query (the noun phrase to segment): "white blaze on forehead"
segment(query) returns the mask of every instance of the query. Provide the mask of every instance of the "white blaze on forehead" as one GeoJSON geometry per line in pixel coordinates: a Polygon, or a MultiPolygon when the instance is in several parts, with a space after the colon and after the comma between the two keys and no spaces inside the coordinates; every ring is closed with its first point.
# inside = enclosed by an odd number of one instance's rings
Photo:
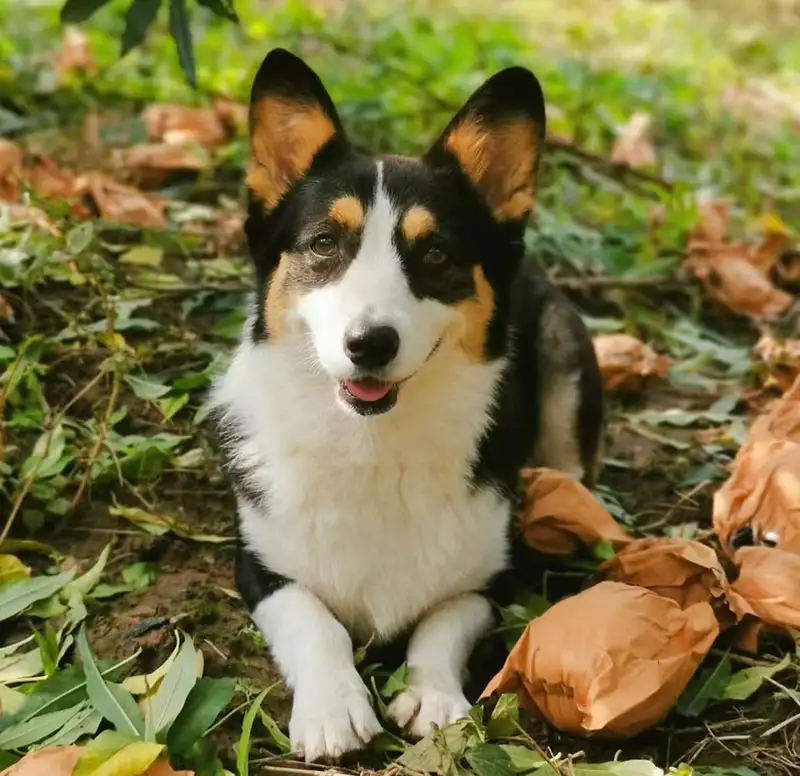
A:
{"type": "Polygon", "coordinates": [[[346,331],[366,325],[388,325],[396,328],[400,337],[400,351],[392,366],[391,379],[403,379],[417,370],[431,352],[453,312],[450,308],[432,300],[419,300],[413,295],[393,238],[402,214],[387,192],[384,180],[384,164],[380,160],[376,164],[376,180],[373,201],[366,214],[359,251],[342,277],[301,296],[298,302],[298,311],[310,329],[318,358],[324,369],[340,379],[347,377],[354,367],[343,350],[346,331]]]}

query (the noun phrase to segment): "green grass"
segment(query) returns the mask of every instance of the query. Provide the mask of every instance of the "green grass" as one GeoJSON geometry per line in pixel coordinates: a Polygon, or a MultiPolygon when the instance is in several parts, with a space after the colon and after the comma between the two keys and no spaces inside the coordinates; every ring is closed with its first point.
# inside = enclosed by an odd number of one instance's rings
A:
{"type": "MultiPolygon", "coordinates": [[[[76,171],[111,167],[110,149],[143,141],[140,110],[156,100],[203,105],[216,93],[245,101],[253,72],[268,49],[281,45],[303,54],[326,82],[354,141],[365,150],[421,153],[481,80],[508,64],[526,64],[545,87],[552,144],[542,171],[535,222],[527,236],[530,255],[569,289],[593,329],[636,332],[676,358],[671,385],[637,403],[612,405],[612,444],[600,494],[613,513],[640,534],[701,533],[709,528],[709,498],[742,438],[745,418],[730,410],[710,420],[703,413],[720,393],[741,393],[755,382],[749,348],[758,334],[749,322],[718,314],[680,267],[699,195],[732,199],[732,235],[755,238],[762,217],[770,213],[791,227],[800,221],[799,18],[791,3],[654,2],[589,0],[486,3],[359,4],[237,1],[238,27],[201,10],[192,15],[199,90],[186,85],[163,14],[142,48],[118,59],[125,3],[114,0],[84,26],[99,64],[99,76],[55,82],[50,64],[61,34],[56,3],[21,4],[0,0],[0,132],[76,171]],[[657,165],[636,173],[607,162],[616,134],[636,110],[651,113],[657,165]],[[665,422],[663,410],[676,406],[727,432],[717,444],[703,444],[665,422]],[[99,154],[81,140],[83,121],[94,110],[110,118],[99,154]],[[751,92],[769,96],[755,108],[742,98],[751,92]],[[705,398],[685,398],[697,385],[709,392],[705,398]],[[655,208],[664,208],[660,227],[651,227],[655,208]]],[[[236,213],[241,203],[246,143],[239,136],[217,152],[212,170],[166,181],[168,228],[156,231],[74,219],[63,203],[33,198],[61,230],[56,236],[31,228],[0,228],[0,291],[15,310],[16,322],[0,322],[0,530],[11,538],[44,541],[44,553],[6,543],[0,553],[19,555],[38,573],[70,567],[76,558],[85,572],[112,540],[106,566],[81,586],[51,593],[10,623],[9,643],[37,631],[31,674],[73,689],[68,699],[93,721],[92,692],[77,691],[84,675],[74,667],[74,640],[83,621],[104,680],[117,680],[121,662],[142,646],[135,673],[153,671],[172,651],[176,627],[188,633],[206,657],[206,678],[237,683],[202,685],[191,708],[209,699],[211,736],[172,753],[190,767],[251,761],[250,774],[285,751],[286,694],[275,681],[261,640],[231,595],[233,506],[204,417],[204,391],[237,339],[250,270],[239,232],[214,226],[221,212],[236,213]],[[260,712],[249,703],[269,685],[260,712]]],[[[695,717],[672,716],[647,739],[621,743],[624,759],[652,758],[663,768],[690,761],[708,775],[799,773],[791,738],[798,735],[797,722],[769,738],[758,735],[796,711],[786,693],[765,685],[744,703],[690,697],[683,708],[702,708],[695,717]]],[[[615,747],[556,736],[535,724],[519,734],[516,710],[500,722],[474,721],[404,754],[404,767],[418,771],[437,751],[456,771],[501,776],[528,771],[579,773],[564,757],[582,750],[591,762],[612,761],[615,747]],[[545,763],[530,747],[529,733],[563,759],[545,763]],[[528,753],[500,750],[510,742],[528,753]]],[[[13,703],[58,696],[39,679],[13,683],[13,703]]],[[[577,567],[556,565],[545,587],[551,601],[568,591],[577,567]]],[[[405,749],[399,740],[387,739],[361,763],[379,769],[405,749]]],[[[799,680],[796,657],[780,683],[791,691],[799,680]]],[[[704,668],[706,678],[724,676],[718,654],[704,668]]],[[[518,628],[527,611],[523,605],[506,618],[518,628]]],[[[0,756],[10,761],[31,746],[25,743],[0,756]]],[[[387,678],[382,666],[376,673],[376,689],[387,678]]],[[[0,735],[14,718],[0,715],[0,735]]],[[[184,671],[186,693],[197,679],[184,671]]]]}

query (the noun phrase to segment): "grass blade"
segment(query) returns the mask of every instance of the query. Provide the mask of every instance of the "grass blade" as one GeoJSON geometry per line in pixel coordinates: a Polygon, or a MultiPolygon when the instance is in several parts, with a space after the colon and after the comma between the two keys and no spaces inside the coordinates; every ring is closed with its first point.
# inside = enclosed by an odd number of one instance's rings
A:
{"type": "Polygon", "coordinates": [[[255,699],[248,710],[244,718],[242,728],[242,733],[237,746],[237,769],[239,776],[248,776],[249,772],[249,760],[250,742],[252,727],[256,716],[270,688],[263,690],[255,699]]]}
{"type": "Polygon", "coordinates": [[[82,625],[76,641],[84,666],[88,696],[93,707],[114,725],[118,732],[141,738],[144,730],[144,721],[140,711],[133,697],[120,687],[105,682],[102,677],[93,657],[86,638],[85,625],[82,625]]]}
{"type": "Polygon", "coordinates": [[[186,75],[188,81],[192,87],[196,87],[196,73],[194,52],[188,13],[186,7],[185,0],[170,0],[169,26],[170,32],[175,42],[180,65],[186,75]]]}

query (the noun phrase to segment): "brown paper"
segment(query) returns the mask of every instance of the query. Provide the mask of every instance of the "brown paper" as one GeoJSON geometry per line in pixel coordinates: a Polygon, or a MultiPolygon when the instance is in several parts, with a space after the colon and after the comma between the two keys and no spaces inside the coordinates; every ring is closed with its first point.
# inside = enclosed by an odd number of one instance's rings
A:
{"type": "Polygon", "coordinates": [[[627,533],[595,498],[587,488],[567,474],[553,469],[536,468],[523,470],[522,479],[525,489],[525,504],[518,520],[525,540],[531,547],[539,552],[558,555],[573,554],[581,544],[590,546],[605,538],[620,547],[632,540],[627,533]]]}
{"type": "Polygon", "coordinates": [[[658,355],[647,345],[635,337],[625,334],[596,335],[593,341],[605,389],[609,391],[629,394],[642,392],[650,376],[666,379],[670,363],[666,356],[658,355]]]}
{"type": "Polygon", "coordinates": [[[713,523],[723,545],[728,552],[732,552],[730,541],[744,527],[751,527],[757,543],[768,541],[787,551],[800,553],[800,378],[786,394],[771,405],[769,410],[753,422],[746,441],[733,462],[731,476],[714,495],[713,523]]]}
{"type": "Polygon", "coordinates": [[[608,580],[570,598],[561,601],[529,624],[502,668],[484,690],[482,698],[496,693],[517,692],[522,704],[537,709],[554,726],[569,733],[610,738],[630,737],[658,723],[674,705],[720,631],[712,606],[702,601],[682,609],[676,602],[645,589],[608,580]]]}
{"type": "Polygon", "coordinates": [[[735,554],[735,562],[739,569],[739,576],[731,586],[734,593],[742,597],[755,616],[767,625],[778,628],[789,628],[800,629],[800,555],[768,547],[743,547],[735,554]]]}
{"type": "Polygon", "coordinates": [[[621,550],[600,567],[599,572],[602,578],[644,587],[679,604],[684,609],[698,602],[713,602],[718,599],[724,599],[727,589],[727,579],[717,556],[713,549],[698,542],[684,539],[655,538],[635,540],[621,550]]]}

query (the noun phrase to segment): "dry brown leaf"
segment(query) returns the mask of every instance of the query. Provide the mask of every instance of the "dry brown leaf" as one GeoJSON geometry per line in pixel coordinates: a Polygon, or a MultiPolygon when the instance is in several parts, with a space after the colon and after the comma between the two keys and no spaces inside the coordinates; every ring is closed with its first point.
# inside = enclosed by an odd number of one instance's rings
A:
{"type": "Polygon", "coordinates": [[[11,224],[26,225],[31,224],[55,236],[61,233],[42,210],[36,207],[23,204],[11,203],[0,203],[0,214],[4,211],[8,212],[11,224]]]}
{"type": "Polygon", "coordinates": [[[54,63],[54,69],[58,76],[62,77],[69,73],[81,70],[91,75],[95,75],[98,70],[97,63],[93,55],[87,36],[76,26],[66,26],[63,31],[60,49],[56,55],[54,63]]]}
{"type": "Polygon", "coordinates": [[[245,103],[238,102],[222,97],[216,97],[212,102],[212,107],[214,111],[220,119],[229,129],[230,133],[237,133],[241,132],[247,128],[249,120],[249,106],[245,103]]]}
{"type": "Polygon", "coordinates": [[[733,591],[746,601],[755,616],[767,625],[777,628],[787,628],[800,629],[800,555],[778,549],[767,547],[743,547],[735,554],[735,562],[739,569],[739,575],[731,586],[733,591]]]}
{"type": "Polygon", "coordinates": [[[195,146],[183,146],[164,143],[152,143],[133,146],[127,149],[117,151],[114,156],[116,166],[135,172],[135,183],[146,188],[153,188],[158,186],[172,173],[179,171],[197,171],[209,168],[210,159],[204,150],[195,146]]]}
{"type": "Polygon", "coordinates": [[[768,369],[763,378],[763,384],[765,388],[777,388],[781,393],[785,393],[795,381],[800,373],[800,340],[794,339],[778,340],[768,335],[763,335],[754,347],[755,354],[767,365],[768,369]]]}
{"type": "Polygon", "coordinates": [[[712,606],[702,601],[683,609],[673,601],[640,587],[607,581],[556,604],[530,623],[512,650],[504,666],[484,690],[483,697],[505,692],[518,692],[521,704],[535,708],[558,729],[575,734],[611,738],[630,737],[658,723],[675,703],[720,631],[712,606]]]}
{"type": "Polygon", "coordinates": [[[50,747],[28,753],[16,763],[0,773],[0,776],[71,776],[76,766],[83,747],[73,746],[64,746],[62,747],[50,747]]]}
{"type": "Polygon", "coordinates": [[[754,246],[743,243],[725,242],[725,236],[730,202],[719,200],[712,200],[699,203],[699,220],[688,241],[688,266],[701,282],[710,296],[736,313],[757,318],[775,318],[792,303],[792,296],[774,285],[768,276],[791,241],[784,232],[768,232],[760,245],[754,246]]]}
{"type": "Polygon", "coordinates": [[[103,219],[113,222],[136,225],[144,228],[161,229],[166,226],[166,220],[163,213],[164,203],[156,200],[136,188],[119,183],[103,173],[93,172],[81,177],[77,184],[78,190],[91,196],[103,219]]]}
{"type": "Polygon", "coordinates": [[[165,103],[157,103],[149,106],[143,110],[141,117],[146,126],[149,139],[155,142],[161,142],[171,145],[198,145],[210,148],[224,143],[228,137],[228,132],[224,123],[217,113],[211,108],[184,106],[165,103]]]}
{"type": "Polygon", "coordinates": [[[732,465],[731,476],[714,495],[713,524],[725,550],[731,553],[731,540],[741,530],[748,527],[752,529],[756,543],[767,540],[788,551],[800,553],[800,377],[782,397],[771,404],[769,410],[754,421],[744,445],[740,449],[732,465]]]}
{"type": "Polygon", "coordinates": [[[632,539],[596,499],[586,487],[565,473],[553,469],[535,468],[523,470],[521,477],[525,490],[525,503],[518,520],[526,543],[539,552],[558,555],[573,554],[581,544],[590,546],[605,539],[620,547],[632,539]]]}
{"type": "Polygon", "coordinates": [[[634,168],[651,166],[655,164],[657,160],[655,152],[649,140],[649,134],[652,123],[652,118],[648,113],[638,112],[632,115],[627,124],[622,127],[612,147],[610,158],[611,162],[617,164],[624,164],[634,168]]]}
{"type": "Polygon", "coordinates": [[[644,390],[647,379],[652,375],[663,379],[667,378],[670,362],[667,356],[656,354],[650,347],[635,337],[627,334],[611,334],[594,336],[593,341],[603,380],[605,390],[623,393],[639,393],[644,390]]]}
{"type": "Polygon", "coordinates": [[[23,174],[29,184],[39,196],[46,198],[61,199],[68,199],[76,195],[76,176],[70,172],[60,168],[50,159],[42,155],[36,155],[30,164],[25,166],[23,174]]]}

